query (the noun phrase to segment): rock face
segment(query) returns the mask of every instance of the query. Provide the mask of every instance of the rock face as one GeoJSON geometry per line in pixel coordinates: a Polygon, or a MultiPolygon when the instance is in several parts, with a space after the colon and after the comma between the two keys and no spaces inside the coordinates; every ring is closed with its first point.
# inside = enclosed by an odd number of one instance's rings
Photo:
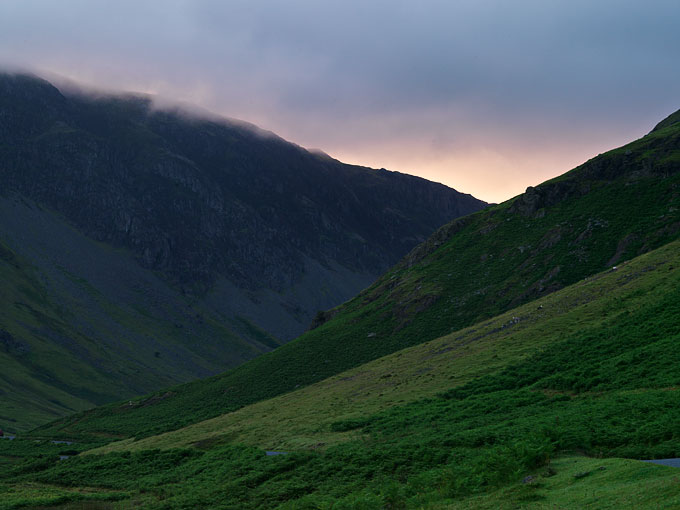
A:
{"type": "Polygon", "coordinates": [[[326,155],[308,151],[249,124],[177,110],[158,110],[149,96],[105,96],[63,91],[34,76],[0,74],[0,270],[6,295],[0,303],[0,355],[26,383],[5,403],[0,389],[0,408],[13,410],[14,418],[31,415],[34,423],[98,403],[145,392],[233,367],[304,332],[318,311],[328,309],[352,297],[446,221],[482,209],[486,203],[442,185],[400,173],[342,164],[326,155]],[[37,377],[42,377],[40,392],[34,390],[37,377]],[[59,372],[49,372],[58,358],[59,372]]]}
{"type": "Polygon", "coordinates": [[[131,249],[142,266],[161,272],[187,292],[204,292],[222,275],[240,288],[284,290],[301,280],[307,258],[331,268],[335,263],[358,274],[377,276],[447,220],[481,209],[485,203],[438,184],[404,174],[345,165],[326,156],[316,155],[257,128],[220,120],[205,120],[175,112],[153,110],[150,98],[136,96],[91,98],[81,95],[65,96],[47,82],[22,75],[0,78],[1,177],[6,186],[58,211],[94,239],[131,249]]]}

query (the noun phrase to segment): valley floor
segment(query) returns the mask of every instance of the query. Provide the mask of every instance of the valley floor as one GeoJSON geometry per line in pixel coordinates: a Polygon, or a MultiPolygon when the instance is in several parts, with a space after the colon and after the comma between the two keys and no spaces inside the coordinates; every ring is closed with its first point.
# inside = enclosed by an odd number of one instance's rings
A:
{"type": "MultiPolygon", "coordinates": [[[[433,496],[415,506],[409,505],[403,508],[419,508],[425,510],[460,510],[467,509],[490,510],[579,510],[584,509],[613,510],[668,510],[680,508],[680,470],[626,459],[598,459],[576,456],[563,456],[555,459],[549,464],[504,487],[484,494],[452,499],[433,496]]],[[[81,488],[66,488],[47,484],[28,483],[15,485],[0,484],[0,509],[49,510],[124,510],[142,508],[165,508],[163,501],[154,496],[137,495],[128,499],[131,495],[123,491],[81,488]]],[[[373,508],[357,502],[356,508],[373,508]]]]}

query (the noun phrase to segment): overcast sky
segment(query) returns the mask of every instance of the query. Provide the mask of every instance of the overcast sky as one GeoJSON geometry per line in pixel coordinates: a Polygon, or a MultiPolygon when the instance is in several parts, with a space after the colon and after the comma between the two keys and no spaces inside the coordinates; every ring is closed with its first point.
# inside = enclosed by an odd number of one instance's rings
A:
{"type": "Polygon", "coordinates": [[[0,63],[56,73],[93,86],[153,93],[198,105],[221,114],[250,121],[303,146],[320,149],[343,161],[420,175],[489,201],[503,201],[598,154],[647,133],[654,124],[680,107],[680,1],[576,0],[562,1],[540,0],[341,0],[196,0],[192,1],[144,0],[0,0],[0,63]]]}

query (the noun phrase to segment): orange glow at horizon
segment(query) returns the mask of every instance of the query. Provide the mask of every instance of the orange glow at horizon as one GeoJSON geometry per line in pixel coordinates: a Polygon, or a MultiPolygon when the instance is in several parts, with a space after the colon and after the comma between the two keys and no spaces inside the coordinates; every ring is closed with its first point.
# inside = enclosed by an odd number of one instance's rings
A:
{"type": "Polygon", "coordinates": [[[486,115],[485,121],[478,121],[484,110],[459,109],[413,112],[391,115],[345,119],[332,128],[321,118],[275,114],[276,110],[271,104],[252,110],[246,107],[238,109],[219,100],[210,86],[198,80],[190,87],[182,87],[170,81],[106,77],[107,86],[103,88],[93,74],[74,68],[67,72],[44,69],[40,73],[51,79],[59,77],[94,90],[113,93],[129,91],[158,95],[159,105],[193,104],[203,111],[247,121],[304,147],[319,149],[344,163],[402,172],[437,182],[491,203],[500,203],[524,192],[528,186],[535,186],[570,170],[598,154],[615,148],[644,135],[644,125],[637,129],[609,123],[588,126],[552,125],[551,119],[536,121],[527,116],[510,128],[486,115]]]}
{"type": "MultiPolygon", "coordinates": [[[[633,139],[633,138],[569,146],[549,145],[545,144],[539,147],[520,147],[514,150],[493,150],[490,143],[484,147],[475,147],[458,153],[454,152],[437,155],[419,151],[413,151],[411,147],[403,145],[362,151],[339,149],[328,154],[344,163],[387,169],[413,175],[444,184],[463,193],[467,193],[490,203],[500,203],[523,193],[528,186],[534,186],[567,172],[602,152],[612,149],[633,139]]],[[[499,140],[499,147],[504,144],[499,140]]]]}

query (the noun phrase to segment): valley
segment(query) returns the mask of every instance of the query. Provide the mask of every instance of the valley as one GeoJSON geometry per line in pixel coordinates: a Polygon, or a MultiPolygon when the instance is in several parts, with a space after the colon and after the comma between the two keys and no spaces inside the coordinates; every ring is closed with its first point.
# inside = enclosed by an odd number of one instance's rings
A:
{"type": "MultiPolygon", "coordinates": [[[[567,509],[603,498],[613,508],[624,500],[638,508],[655,508],[662,502],[672,509],[678,495],[671,488],[677,475],[673,469],[620,458],[668,457],[675,454],[674,424],[678,422],[676,388],[680,381],[676,344],[680,336],[677,315],[680,272],[678,242],[675,242],[493,319],[439,339],[403,350],[322,382],[180,430],[137,441],[114,442],[94,450],[86,444],[68,446],[86,452],[62,462],[36,460],[31,472],[22,476],[22,464],[2,456],[10,477],[36,484],[16,493],[47,501],[88,499],[82,492],[74,493],[67,488],[95,481],[105,501],[131,497],[145,507],[194,506],[220,499],[225,507],[344,508],[380,508],[387,500],[406,507],[431,508],[488,507],[523,504],[530,508],[546,508],[558,503],[567,509]],[[285,450],[288,454],[266,458],[265,450],[285,450]],[[660,487],[657,494],[644,489],[651,485],[660,487]],[[518,482],[531,475],[531,483],[518,482]],[[50,489],[60,494],[50,499],[50,489]]],[[[44,454],[46,446],[31,446],[32,441],[14,439],[3,455],[27,447],[26,458],[44,454]]]]}
{"type": "MultiPolygon", "coordinates": [[[[217,243],[202,251],[203,233],[180,229],[165,251],[154,236],[165,223],[180,220],[157,202],[148,216],[137,210],[134,195],[118,194],[130,203],[121,209],[149,218],[143,238],[126,234],[134,223],[123,217],[122,230],[99,230],[112,216],[83,217],[71,189],[90,189],[87,179],[59,189],[54,196],[18,177],[0,203],[5,225],[0,252],[3,279],[2,340],[6,382],[19,390],[0,394],[10,418],[32,408],[15,440],[0,442],[0,508],[150,508],[298,509],[615,508],[676,508],[680,503],[677,469],[641,461],[679,457],[680,309],[680,114],[673,113],[640,139],[597,156],[561,176],[528,188],[523,195],[455,217],[389,264],[356,237],[405,246],[404,240],[375,225],[363,234],[330,228],[322,215],[308,222],[328,243],[306,245],[281,243],[278,231],[290,219],[279,218],[266,240],[244,234],[255,252],[260,241],[268,257],[251,260],[245,251],[226,267],[217,243]],[[355,275],[370,269],[382,275],[352,298],[314,314],[309,329],[285,343],[258,319],[228,314],[217,302],[240,302],[236,297],[213,299],[226,278],[244,292],[256,292],[256,273],[282,293],[282,281],[319,285],[319,275],[310,270],[307,283],[294,263],[280,274],[267,272],[290,246],[330,271],[330,257],[355,275]],[[211,374],[235,352],[241,356],[228,371],[197,379],[192,374],[201,370],[211,374]],[[118,381],[125,381],[125,398],[109,389],[118,381]],[[146,375],[157,377],[148,393],[142,387],[146,375]],[[49,372],[69,365],[74,372],[49,372]]],[[[156,140],[141,151],[149,158],[162,146],[179,151],[172,115],[147,112],[144,99],[105,99],[112,120],[134,118],[134,140],[156,140]]],[[[269,138],[269,150],[314,163],[315,172],[339,171],[339,164],[269,138]]],[[[387,200],[402,201],[401,176],[351,168],[351,179],[395,179],[387,200]]],[[[209,172],[211,186],[193,183],[176,198],[183,207],[202,207],[188,197],[227,182],[209,172]]],[[[99,140],[101,124],[83,139],[95,144],[130,133],[126,120],[106,126],[108,135],[99,140]]],[[[92,124],[90,104],[79,98],[66,118],[92,124]]],[[[205,141],[193,138],[182,158],[206,163],[205,141]]],[[[125,174],[104,174],[104,183],[131,182],[125,174]]],[[[57,123],[37,137],[63,136],[63,126],[57,123]]],[[[418,193],[429,199],[441,189],[425,183],[418,193]]],[[[228,128],[199,122],[204,136],[228,128]]],[[[42,166],[21,163],[38,183],[42,166]]],[[[234,186],[234,196],[265,193],[234,186]]],[[[106,196],[96,183],[89,198],[97,201],[106,196]]],[[[324,197],[342,211],[346,197],[324,197]]],[[[395,211],[388,207],[383,219],[392,229],[395,211]]],[[[265,150],[252,161],[271,157],[265,150]]]]}
{"type": "Polygon", "coordinates": [[[35,75],[0,73],[0,241],[7,256],[0,261],[5,286],[0,317],[4,378],[0,380],[0,427],[22,432],[73,412],[220,373],[279,346],[305,331],[318,311],[340,304],[374,281],[387,268],[449,219],[484,208],[486,203],[442,185],[396,172],[353,166],[306,150],[248,123],[174,108],[156,109],[154,97],[137,94],[102,94],[56,87],[35,75]]]}

